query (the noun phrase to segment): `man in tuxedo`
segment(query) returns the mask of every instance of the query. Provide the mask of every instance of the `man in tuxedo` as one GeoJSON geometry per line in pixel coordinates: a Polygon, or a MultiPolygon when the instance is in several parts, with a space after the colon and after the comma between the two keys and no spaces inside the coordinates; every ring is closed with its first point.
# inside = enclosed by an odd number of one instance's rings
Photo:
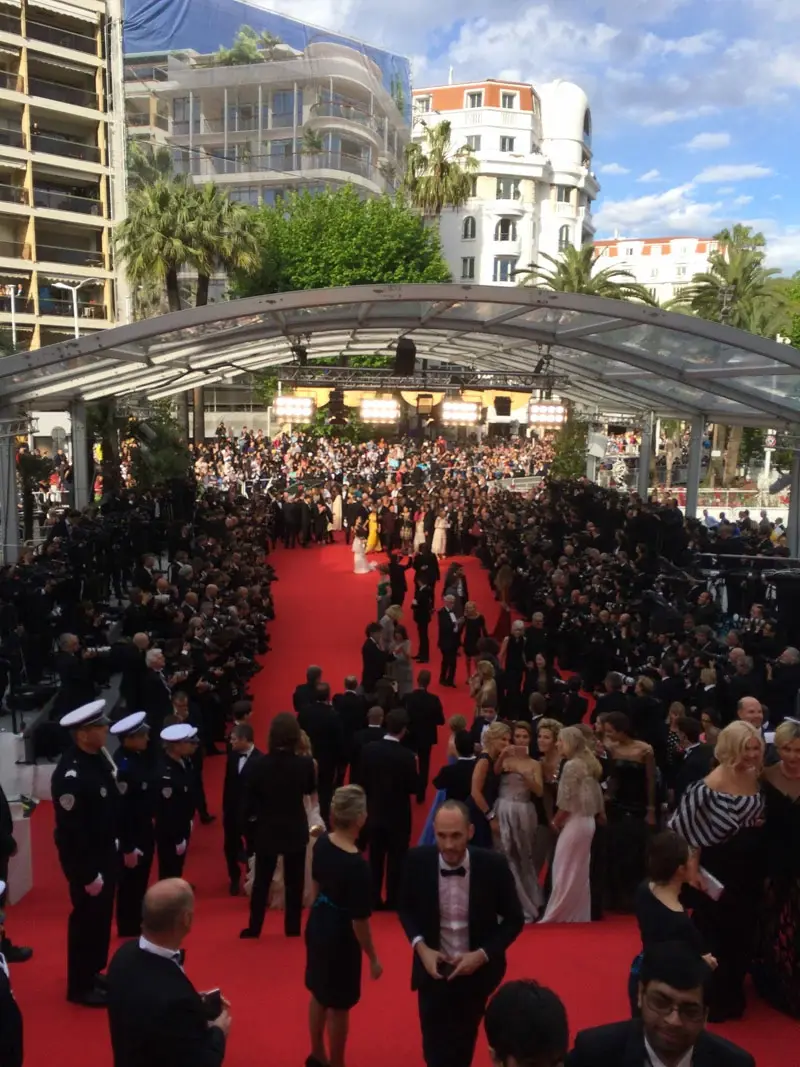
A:
{"type": "Polygon", "coordinates": [[[292,701],[295,712],[299,714],[302,708],[316,701],[317,684],[321,681],[323,672],[321,667],[314,665],[310,665],[306,670],[306,682],[301,684],[296,687],[292,697],[292,701]]]}
{"type": "Polygon", "coordinates": [[[318,796],[322,818],[327,824],[331,800],[335,786],[337,772],[344,755],[344,737],[341,723],[330,702],[330,687],[327,683],[321,682],[317,684],[315,702],[307,705],[300,710],[297,720],[301,730],[304,730],[310,739],[313,756],[317,763],[318,796]]]}
{"type": "Polygon", "coordinates": [[[368,624],[365,633],[365,641],[362,647],[362,688],[365,693],[374,693],[377,682],[385,675],[387,665],[394,661],[394,655],[384,650],[381,644],[382,627],[378,622],[368,624]]]}
{"type": "Polygon", "coordinates": [[[416,586],[414,598],[412,602],[412,615],[418,631],[418,653],[415,659],[421,663],[427,663],[430,657],[429,638],[428,630],[433,613],[433,588],[428,583],[427,577],[423,575],[416,586]]]}
{"type": "Polygon", "coordinates": [[[431,679],[431,671],[422,669],[418,675],[418,687],[402,698],[408,717],[408,734],[407,739],[410,747],[417,755],[419,769],[417,799],[418,804],[424,803],[430,772],[430,754],[438,739],[438,727],[445,723],[441,699],[434,694],[429,693],[428,689],[431,679]]]}
{"type": "Polygon", "coordinates": [[[403,709],[394,709],[386,715],[385,732],[382,738],[365,746],[361,755],[360,773],[367,798],[369,847],[369,855],[375,911],[383,909],[382,890],[385,869],[386,898],[385,909],[396,911],[403,865],[409,846],[412,823],[410,796],[417,791],[417,766],[413,752],[401,743],[406,732],[409,717],[403,709]]]}
{"type": "Polygon", "coordinates": [[[145,654],[146,669],[142,681],[140,694],[142,705],[141,710],[145,711],[154,736],[159,736],[167,716],[173,715],[172,691],[164,672],[166,661],[163,651],[159,648],[151,648],[145,654]]]}
{"type": "Polygon", "coordinates": [[[406,571],[411,568],[412,564],[411,559],[405,564],[401,563],[399,555],[392,551],[389,558],[388,571],[391,593],[391,604],[402,606],[404,601],[407,590],[406,579],[406,571]]]}
{"type": "Polygon", "coordinates": [[[211,1019],[202,995],[197,992],[184,972],[182,943],[192,927],[195,898],[190,885],[181,879],[159,881],[149,889],[144,898],[141,937],[121,945],[110,964],[107,977],[109,1026],[115,1067],[221,1067],[231,1023],[229,1005],[223,999],[221,1012],[211,1019]]]}
{"type": "Polygon", "coordinates": [[[442,656],[440,676],[440,685],[455,688],[455,677],[458,651],[460,644],[460,622],[455,613],[455,599],[452,595],[444,596],[443,606],[438,613],[438,647],[442,656]]]}
{"type": "MultiPolygon", "coordinates": [[[[415,586],[419,586],[424,581],[431,589],[435,597],[435,587],[441,576],[437,558],[429,548],[431,532],[428,543],[420,548],[413,560],[412,565],[415,572],[415,586]]],[[[431,515],[435,522],[435,513],[431,511],[427,514],[431,515]]]]}
{"type": "Polygon", "coordinates": [[[351,784],[359,784],[363,786],[363,778],[361,764],[361,759],[364,748],[371,743],[382,739],[385,733],[384,726],[385,711],[381,706],[375,705],[370,708],[367,714],[367,727],[354,733],[351,753],[350,776],[351,784]]]}
{"type": "Polygon", "coordinates": [[[239,895],[241,879],[241,857],[252,852],[247,842],[247,831],[243,814],[244,784],[249,769],[262,754],[254,745],[254,732],[251,724],[243,723],[233,727],[230,736],[230,748],[227,758],[222,797],[223,813],[224,851],[230,882],[230,895],[235,896],[239,895]]]}
{"type": "Polygon", "coordinates": [[[714,755],[714,745],[701,743],[702,724],[691,716],[680,716],[676,722],[676,731],[681,741],[683,755],[675,774],[673,786],[673,805],[677,804],[690,785],[705,778],[711,772],[714,755]]]}
{"type": "Polygon", "coordinates": [[[344,782],[348,766],[352,762],[353,740],[356,733],[366,728],[367,720],[368,703],[365,696],[357,692],[358,680],[355,675],[350,675],[344,678],[344,692],[335,694],[332,703],[341,723],[344,742],[344,750],[338,778],[339,782],[344,782]]]}
{"type": "Polygon", "coordinates": [[[708,1012],[705,991],[710,973],[708,966],[687,943],[665,942],[651,946],[643,955],[638,994],[641,1017],[578,1032],[574,1047],[567,1057],[564,1067],[643,1067],[647,1065],[669,1067],[755,1067],[755,1060],[749,1053],[728,1041],[705,1030],[708,1012]]]}
{"type": "Polygon", "coordinates": [[[500,983],[506,970],[506,951],[521,932],[524,921],[512,874],[504,856],[497,852],[469,847],[472,829],[467,808],[459,802],[447,800],[438,809],[434,823],[437,846],[415,848],[408,853],[400,897],[399,918],[414,951],[411,988],[417,991],[424,1060],[428,1067],[471,1067],[480,1023],[489,997],[500,983]]]}
{"type": "Polygon", "coordinates": [[[97,692],[91,660],[97,655],[92,649],[81,649],[79,637],[74,634],[64,633],[59,636],[58,643],[59,650],[55,658],[55,663],[60,685],[52,711],[52,718],[59,718],[63,715],[94,700],[97,692]]]}

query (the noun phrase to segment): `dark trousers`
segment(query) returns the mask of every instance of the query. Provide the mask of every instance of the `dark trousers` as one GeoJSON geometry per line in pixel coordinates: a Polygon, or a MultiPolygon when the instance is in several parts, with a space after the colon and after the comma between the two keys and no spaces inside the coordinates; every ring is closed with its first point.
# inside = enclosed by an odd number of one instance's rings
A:
{"type": "Polygon", "coordinates": [[[321,816],[326,825],[328,824],[331,802],[336,783],[337,767],[320,761],[317,774],[318,796],[321,816]]]}
{"type": "Polygon", "coordinates": [[[604,903],[606,879],[606,842],[607,826],[597,823],[591,846],[589,875],[591,907],[591,921],[601,921],[604,913],[604,903]]]}
{"type": "Polygon", "coordinates": [[[157,840],[158,874],[159,881],[167,878],[181,878],[188,850],[188,830],[187,832],[187,848],[181,856],[176,853],[176,842],[169,840],[157,840]]]}
{"type": "Polygon", "coordinates": [[[298,532],[296,527],[292,526],[288,526],[284,529],[283,538],[283,543],[286,548],[295,548],[296,546],[298,532]]]}
{"type": "Polygon", "coordinates": [[[232,884],[239,885],[241,878],[241,859],[244,852],[243,838],[236,820],[223,820],[223,847],[229,878],[232,884]]]}
{"type": "Polygon", "coordinates": [[[382,903],[381,892],[384,880],[384,868],[386,889],[385,900],[386,908],[396,910],[403,868],[410,841],[410,831],[380,826],[371,826],[369,832],[369,859],[374,903],[377,907],[382,903]]]}
{"type": "Polygon", "coordinates": [[[456,668],[458,652],[457,648],[450,650],[441,650],[442,659],[440,675],[440,684],[454,685],[455,681],[456,668]]]}
{"type": "Polygon", "coordinates": [[[418,783],[417,798],[420,802],[424,801],[429,781],[430,769],[431,746],[417,746],[418,770],[418,783]]]}
{"type": "Polygon", "coordinates": [[[78,996],[88,993],[94,988],[96,976],[107,967],[114,905],[116,874],[115,862],[110,862],[101,872],[104,881],[103,888],[97,896],[89,896],[84,885],[70,882],[69,889],[72,910],[68,919],[67,944],[67,996],[78,996]]]}
{"type": "MultiPolygon", "coordinates": [[[[283,867],[285,896],[284,911],[284,928],[286,936],[299,936],[301,928],[302,903],[305,877],[306,847],[301,850],[283,854],[283,867]]],[[[280,853],[266,853],[256,850],[254,880],[250,902],[249,930],[260,934],[262,928],[268,903],[269,893],[280,853]]]]}
{"type": "Polygon", "coordinates": [[[719,966],[711,975],[708,993],[708,1004],[712,1021],[740,1017],[745,1008],[744,982],[752,960],[754,936],[754,918],[757,908],[757,896],[748,894],[740,897],[734,892],[715,901],[701,893],[691,893],[691,902],[694,906],[692,918],[708,950],[717,958],[719,966]]]}
{"type": "Polygon", "coordinates": [[[451,981],[428,982],[417,992],[424,1060],[427,1067],[471,1067],[480,1025],[491,989],[478,970],[475,975],[451,981]]]}
{"type": "Polygon", "coordinates": [[[153,846],[151,842],[134,868],[125,867],[123,855],[119,855],[116,912],[117,931],[119,938],[138,937],[141,931],[141,918],[143,898],[147,889],[154,853],[153,846]]]}
{"type": "Polygon", "coordinates": [[[417,626],[419,641],[418,658],[425,661],[429,660],[430,654],[428,628],[429,630],[429,621],[422,622],[418,621],[417,626]]]}

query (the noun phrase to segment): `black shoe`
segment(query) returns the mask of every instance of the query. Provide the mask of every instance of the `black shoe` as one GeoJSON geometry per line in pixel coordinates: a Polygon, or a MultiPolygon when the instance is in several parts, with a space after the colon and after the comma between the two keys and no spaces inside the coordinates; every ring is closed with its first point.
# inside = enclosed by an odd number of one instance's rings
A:
{"type": "Polygon", "coordinates": [[[107,993],[108,985],[108,980],[106,975],[98,973],[94,978],[94,988],[103,993],[107,993]]]}
{"type": "Polygon", "coordinates": [[[208,825],[216,821],[216,816],[210,814],[206,812],[200,816],[200,822],[204,825],[208,825]]]}
{"type": "Polygon", "coordinates": [[[260,936],[260,931],[255,931],[248,927],[241,930],[239,935],[240,939],[258,939],[260,936]]]}
{"type": "Polygon", "coordinates": [[[2,950],[8,964],[14,964],[23,963],[29,960],[33,954],[33,948],[10,944],[2,950]]]}
{"type": "Polygon", "coordinates": [[[229,888],[229,892],[231,896],[235,897],[240,895],[240,882],[237,880],[231,880],[229,888]]]}
{"type": "Polygon", "coordinates": [[[99,1008],[107,1007],[108,1000],[106,992],[96,988],[91,990],[66,996],[67,1000],[71,1003],[83,1006],[99,1008]]]}
{"type": "Polygon", "coordinates": [[[305,1062],[305,1067],[327,1067],[329,1066],[316,1058],[312,1055],[309,1055],[305,1062]]]}

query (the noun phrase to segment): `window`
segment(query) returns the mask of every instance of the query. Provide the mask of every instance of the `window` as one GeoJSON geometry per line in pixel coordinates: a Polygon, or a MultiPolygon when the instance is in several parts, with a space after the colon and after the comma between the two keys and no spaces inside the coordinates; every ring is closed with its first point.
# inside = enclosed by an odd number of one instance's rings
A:
{"type": "Polygon", "coordinates": [[[481,147],[481,135],[469,135],[466,139],[466,144],[469,149],[473,151],[480,151],[481,147]]]}
{"type": "Polygon", "coordinates": [[[687,276],[687,267],[684,265],[676,266],[675,273],[676,277],[683,278],[687,276]]]}
{"type": "Polygon", "coordinates": [[[495,258],[494,264],[493,281],[498,282],[507,283],[513,281],[513,276],[518,261],[516,257],[499,256],[495,258]]]}
{"type": "Polygon", "coordinates": [[[469,196],[473,198],[477,197],[477,184],[478,180],[477,176],[471,176],[470,181],[470,185],[469,196]]]}
{"type": "Polygon", "coordinates": [[[495,241],[511,241],[516,240],[517,235],[516,222],[512,219],[503,218],[497,224],[495,232],[495,241]]]}
{"type": "Polygon", "coordinates": [[[513,92],[501,92],[501,108],[506,109],[515,109],[517,94],[513,92]]]}
{"type": "Polygon", "coordinates": [[[475,257],[463,257],[461,261],[461,278],[467,280],[474,280],[475,276],[475,257]]]}
{"type": "Polygon", "coordinates": [[[467,216],[464,220],[462,228],[462,238],[465,240],[473,240],[476,236],[476,222],[475,218],[471,216],[467,216]]]}
{"type": "Polygon", "coordinates": [[[659,269],[656,267],[651,269],[650,274],[650,278],[653,279],[657,279],[659,276],[659,269]]]}
{"type": "Polygon", "coordinates": [[[631,245],[625,248],[624,256],[628,258],[633,257],[634,253],[634,249],[631,245]]]}
{"type": "Polygon", "coordinates": [[[500,152],[514,152],[515,137],[503,136],[500,139],[500,152]]]}
{"type": "Polygon", "coordinates": [[[173,99],[173,118],[175,122],[189,122],[189,98],[187,97],[173,99]]]}
{"type": "Polygon", "coordinates": [[[520,197],[520,187],[519,180],[507,177],[497,178],[497,186],[496,199],[501,200],[518,200],[520,197]]]}
{"type": "Polygon", "coordinates": [[[559,229],[558,249],[560,253],[565,252],[572,244],[570,232],[570,228],[568,225],[564,225],[559,229]]]}
{"type": "Polygon", "coordinates": [[[583,141],[586,146],[590,147],[592,142],[592,120],[590,111],[587,109],[584,116],[583,131],[583,141]]]}
{"type": "Polygon", "coordinates": [[[414,102],[414,109],[417,114],[430,113],[431,109],[431,96],[421,96],[419,97],[415,97],[414,102]]]}
{"type": "Polygon", "coordinates": [[[556,185],[557,195],[557,202],[560,203],[570,204],[571,202],[572,187],[561,185],[556,185]]]}
{"type": "Polygon", "coordinates": [[[483,91],[471,91],[466,94],[466,105],[468,109],[472,109],[481,108],[483,105],[483,91]]]}
{"type": "Polygon", "coordinates": [[[272,94],[272,127],[291,127],[294,123],[293,115],[294,99],[294,95],[293,91],[286,90],[282,91],[277,91],[272,94]]]}

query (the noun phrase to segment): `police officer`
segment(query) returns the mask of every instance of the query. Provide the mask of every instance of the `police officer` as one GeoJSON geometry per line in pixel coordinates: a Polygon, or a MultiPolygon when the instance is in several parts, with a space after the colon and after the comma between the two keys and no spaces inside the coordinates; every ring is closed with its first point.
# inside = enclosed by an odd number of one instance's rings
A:
{"type": "Polygon", "coordinates": [[[144,712],[136,712],[116,722],[109,731],[120,740],[120,746],[114,755],[117,768],[117,788],[119,792],[119,843],[117,904],[116,909],[117,929],[119,937],[136,937],[140,936],[142,903],[147,887],[154,854],[154,835],[153,822],[155,802],[155,775],[152,762],[148,757],[149,729],[144,712]]]}
{"type": "Polygon", "coordinates": [[[196,788],[195,773],[190,761],[198,743],[197,729],[188,723],[177,723],[166,727],[161,732],[160,737],[164,745],[164,758],[159,769],[157,783],[155,817],[155,833],[158,861],[159,879],[181,877],[192,828],[192,822],[196,807],[196,788]]]}
{"type": "Polygon", "coordinates": [[[113,762],[105,749],[108,727],[104,700],[97,700],[69,712],[59,722],[72,733],[72,744],[63,754],[52,776],[52,793],[55,815],[55,841],[61,866],[68,883],[72,909],[68,922],[67,953],[67,999],[75,1003],[95,1007],[106,1006],[106,993],[100,973],[107,965],[112,923],[117,867],[116,851],[118,798],[113,762]]]}

